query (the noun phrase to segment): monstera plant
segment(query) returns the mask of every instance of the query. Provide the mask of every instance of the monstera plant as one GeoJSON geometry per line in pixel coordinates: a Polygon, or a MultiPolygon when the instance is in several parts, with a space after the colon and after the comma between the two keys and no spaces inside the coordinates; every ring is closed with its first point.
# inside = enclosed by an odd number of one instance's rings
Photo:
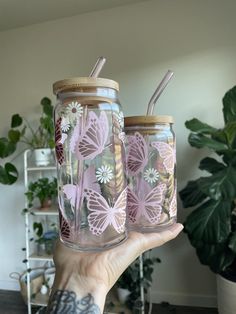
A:
{"type": "Polygon", "coordinates": [[[207,172],[210,174],[188,182],[186,187],[180,192],[180,196],[183,203],[184,207],[196,207],[187,218],[185,222],[185,230],[191,243],[195,248],[198,256],[202,264],[208,265],[213,272],[218,273],[227,278],[233,278],[236,274],[236,212],[235,208],[236,200],[236,85],[226,93],[223,98],[223,108],[224,126],[221,128],[216,128],[202,122],[195,118],[185,123],[186,126],[191,132],[188,138],[190,145],[199,149],[206,148],[210,149],[211,157],[206,157],[200,161],[199,169],[207,172]]]}

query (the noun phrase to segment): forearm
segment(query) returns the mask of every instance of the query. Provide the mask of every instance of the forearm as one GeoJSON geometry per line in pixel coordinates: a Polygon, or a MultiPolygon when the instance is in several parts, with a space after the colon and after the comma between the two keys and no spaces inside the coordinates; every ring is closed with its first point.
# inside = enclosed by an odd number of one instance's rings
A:
{"type": "Polygon", "coordinates": [[[85,278],[73,273],[70,274],[61,272],[63,273],[57,273],[55,279],[52,291],[48,305],[46,313],[49,314],[75,314],[84,313],[99,314],[103,313],[104,306],[107,292],[106,288],[101,284],[96,282],[96,280],[92,279],[85,278]]]}

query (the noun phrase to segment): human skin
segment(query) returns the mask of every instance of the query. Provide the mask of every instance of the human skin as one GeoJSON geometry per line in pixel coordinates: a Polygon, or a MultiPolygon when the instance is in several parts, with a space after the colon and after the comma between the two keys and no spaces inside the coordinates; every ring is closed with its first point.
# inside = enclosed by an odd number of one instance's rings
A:
{"type": "Polygon", "coordinates": [[[160,246],[173,239],[180,233],[183,228],[181,224],[176,223],[165,230],[157,233],[151,233],[143,234],[135,232],[130,232],[127,240],[120,245],[105,251],[99,252],[79,252],[65,246],[59,241],[56,246],[54,256],[54,260],[56,269],[56,273],[53,287],[46,313],[54,314],[65,313],[73,314],[82,313],[99,314],[103,312],[106,296],[108,292],[118,279],[123,272],[139,255],[148,250],[160,246]]]}

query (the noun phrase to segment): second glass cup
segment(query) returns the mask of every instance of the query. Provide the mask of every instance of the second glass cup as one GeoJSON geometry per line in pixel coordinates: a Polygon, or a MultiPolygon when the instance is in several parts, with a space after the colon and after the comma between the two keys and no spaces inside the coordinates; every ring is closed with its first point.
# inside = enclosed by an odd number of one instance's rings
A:
{"type": "Polygon", "coordinates": [[[125,127],[127,150],[126,167],[126,171],[128,179],[128,203],[127,208],[129,219],[129,226],[131,230],[135,230],[141,232],[155,232],[163,229],[173,224],[176,220],[177,209],[176,196],[176,165],[175,136],[172,128],[173,120],[172,116],[134,116],[125,118],[125,127]]]}

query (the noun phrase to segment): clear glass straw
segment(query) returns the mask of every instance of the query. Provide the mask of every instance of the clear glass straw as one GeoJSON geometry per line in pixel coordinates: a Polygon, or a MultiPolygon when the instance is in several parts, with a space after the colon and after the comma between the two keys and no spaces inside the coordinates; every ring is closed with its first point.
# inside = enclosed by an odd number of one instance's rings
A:
{"type": "Polygon", "coordinates": [[[102,57],[99,57],[91,72],[89,76],[92,77],[93,77],[97,78],[99,75],[106,61],[106,58],[101,56],[102,57]]]}
{"type": "Polygon", "coordinates": [[[170,70],[169,69],[158,86],[155,91],[150,100],[148,104],[147,115],[153,115],[154,108],[155,104],[162,93],[171,79],[174,73],[170,70]]]}

